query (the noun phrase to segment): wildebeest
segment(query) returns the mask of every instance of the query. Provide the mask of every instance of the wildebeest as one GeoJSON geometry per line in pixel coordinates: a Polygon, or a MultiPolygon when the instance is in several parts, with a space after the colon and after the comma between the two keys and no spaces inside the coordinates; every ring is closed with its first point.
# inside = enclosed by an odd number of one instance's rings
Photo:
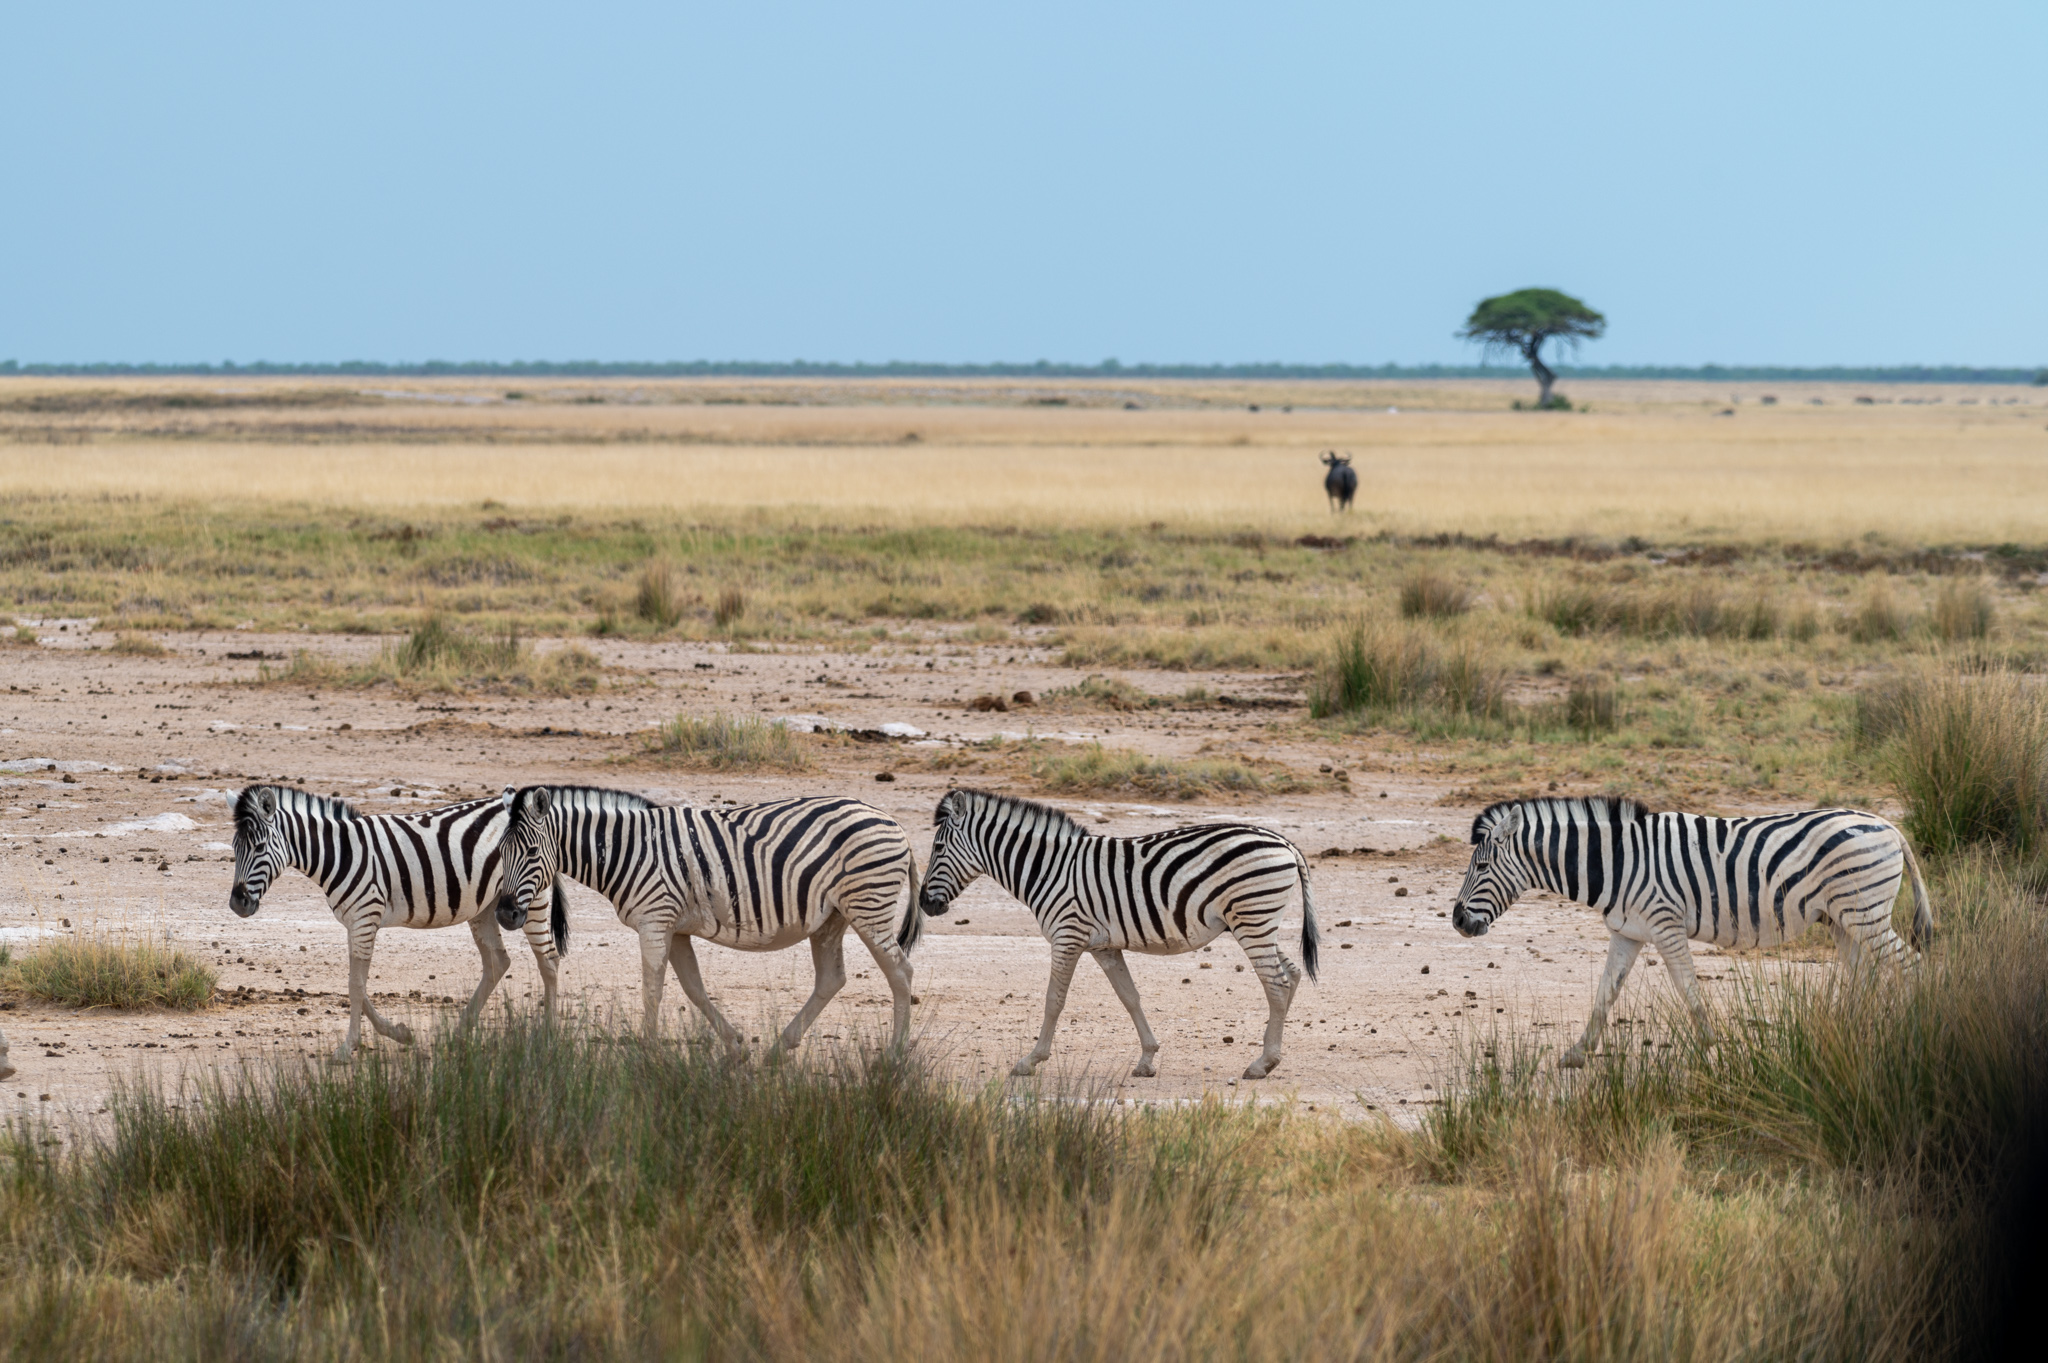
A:
{"type": "Polygon", "coordinates": [[[1324,486],[1333,511],[1349,510],[1357,488],[1358,480],[1355,470],[1351,466],[1349,455],[1339,455],[1333,451],[1326,451],[1321,456],[1321,462],[1328,466],[1324,486]]]}

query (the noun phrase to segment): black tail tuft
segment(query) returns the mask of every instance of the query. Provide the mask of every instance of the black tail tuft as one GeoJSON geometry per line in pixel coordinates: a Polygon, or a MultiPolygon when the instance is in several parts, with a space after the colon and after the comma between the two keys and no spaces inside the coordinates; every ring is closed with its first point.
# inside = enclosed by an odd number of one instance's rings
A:
{"type": "Polygon", "coordinates": [[[921,888],[914,849],[905,853],[909,873],[908,896],[905,914],[897,939],[898,945],[907,952],[912,949],[921,937],[923,915],[920,911],[921,888]]]}
{"type": "Polygon", "coordinates": [[[1294,852],[1296,858],[1302,899],[1303,919],[1301,946],[1304,967],[1311,982],[1317,980],[1319,953],[1319,935],[1309,883],[1309,866],[1297,847],[1294,852]]]}
{"type": "Polygon", "coordinates": [[[569,929],[567,915],[567,897],[562,881],[558,878],[553,884],[550,924],[554,943],[558,957],[566,958],[569,948],[569,929]]]}

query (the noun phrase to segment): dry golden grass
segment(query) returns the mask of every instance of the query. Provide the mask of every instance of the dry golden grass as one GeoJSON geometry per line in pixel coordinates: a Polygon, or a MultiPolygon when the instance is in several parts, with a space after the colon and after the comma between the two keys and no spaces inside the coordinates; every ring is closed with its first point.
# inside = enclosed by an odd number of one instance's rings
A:
{"type": "Polygon", "coordinates": [[[2038,389],[1885,389],[1881,405],[1852,405],[1852,387],[1779,388],[1779,405],[1727,408],[1728,389],[1696,384],[1579,384],[1572,393],[1591,413],[1523,415],[1501,410],[1518,385],[1475,381],[1420,388],[1346,384],[869,383],[555,384],[518,403],[497,400],[503,385],[380,382],[443,401],[355,399],[352,405],[203,409],[109,408],[92,395],[212,394],[218,381],[118,385],[21,381],[0,387],[0,442],[39,449],[0,465],[0,492],[426,508],[495,500],[512,507],[624,508],[797,522],[1246,525],[1285,532],[1422,533],[1847,541],[1871,534],[1907,541],[2030,541],[2048,519],[2048,482],[2036,476],[2044,445],[2038,389]],[[1340,521],[1326,512],[1315,456],[1325,447],[1352,450],[1361,481],[1357,511],[1340,521]],[[1029,406],[1031,392],[1072,394],[1068,407],[1029,406]],[[1110,400],[1129,391],[1148,404],[1132,412],[1110,400]],[[38,394],[79,410],[37,411],[38,394]]]}

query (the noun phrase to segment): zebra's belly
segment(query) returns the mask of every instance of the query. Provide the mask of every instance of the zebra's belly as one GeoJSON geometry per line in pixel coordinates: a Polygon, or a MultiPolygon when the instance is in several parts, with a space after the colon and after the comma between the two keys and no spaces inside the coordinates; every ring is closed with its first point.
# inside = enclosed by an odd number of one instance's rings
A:
{"type": "Polygon", "coordinates": [[[448,927],[467,923],[479,916],[483,908],[482,903],[469,903],[452,906],[437,906],[431,912],[423,906],[417,909],[392,907],[385,913],[381,926],[420,929],[448,927]]]}
{"type": "Polygon", "coordinates": [[[1105,948],[1157,955],[1181,954],[1197,950],[1210,942],[1224,930],[1221,919],[1202,918],[1191,924],[1187,934],[1177,932],[1169,920],[1160,927],[1144,922],[1133,924],[1111,920],[1096,933],[1101,945],[1091,940],[1090,950],[1105,948]]]}

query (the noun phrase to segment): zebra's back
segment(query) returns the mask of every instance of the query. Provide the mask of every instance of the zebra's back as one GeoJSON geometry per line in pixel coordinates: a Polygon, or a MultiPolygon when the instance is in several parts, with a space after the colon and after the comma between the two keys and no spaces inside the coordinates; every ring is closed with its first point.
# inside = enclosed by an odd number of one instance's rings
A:
{"type": "Polygon", "coordinates": [[[1070,870],[1071,887],[1080,906],[1107,929],[1109,947],[1145,951],[1170,951],[1198,946],[1225,929],[1219,906],[1227,902],[1251,912],[1282,907],[1297,881],[1298,855],[1292,844],[1278,833],[1248,824],[1203,824],[1130,838],[1090,837],[1078,849],[1070,870]]]}
{"type": "Polygon", "coordinates": [[[469,921],[497,899],[501,881],[501,843],[508,816],[501,801],[489,798],[407,815],[358,816],[364,838],[383,878],[387,908],[384,925],[423,928],[442,927],[469,921]]]}
{"type": "Polygon", "coordinates": [[[668,857],[679,873],[686,900],[699,910],[700,934],[722,944],[756,950],[777,949],[811,935],[834,911],[878,913],[887,924],[903,894],[911,844],[899,823],[884,811],[856,799],[800,797],[722,809],[692,807],[671,811],[668,857]]]}
{"type": "Polygon", "coordinates": [[[1740,948],[1771,946],[1803,933],[1818,917],[1851,911],[1852,906],[1888,915],[1906,872],[1906,843],[1902,834],[1881,816],[1854,809],[1825,809],[1737,819],[1668,812],[1650,817],[1650,847],[1657,884],[1690,911],[1692,938],[1740,948]]]}

